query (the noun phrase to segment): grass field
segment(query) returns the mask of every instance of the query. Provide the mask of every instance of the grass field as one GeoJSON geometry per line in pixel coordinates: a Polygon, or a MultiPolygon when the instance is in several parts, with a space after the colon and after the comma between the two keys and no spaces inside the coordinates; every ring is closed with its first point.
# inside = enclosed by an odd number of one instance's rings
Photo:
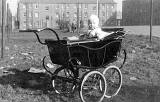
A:
{"type": "MultiPolygon", "coordinates": [[[[130,31],[128,32],[132,34],[143,35],[148,35],[149,37],[150,33],[150,26],[123,26],[125,31],[130,31]]],[[[159,31],[160,27],[160,26],[153,26],[152,29],[152,36],[155,36],[160,37],[160,29],[159,31]]]]}
{"type": "MultiPolygon", "coordinates": [[[[5,47],[4,58],[0,60],[0,102],[76,102],[81,102],[79,96],[78,92],[75,93],[73,97],[67,97],[56,94],[53,90],[50,78],[47,74],[38,74],[28,73],[28,70],[32,67],[39,68],[37,69],[42,69],[42,65],[41,61],[44,55],[48,55],[47,47],[38,43],[36,37],[33,33],[16,33],[11,37],[10,41],[5,43],[5,47]]],[[[153,41],[151,45],[149,42],[149,36],[129,34],[127,34],[123,42],[123,46],[127,51],[127,61],[125,65],[122,69],[123,79],[123,85],[118,95],[110,99],[105,98],[102,102],[159,102],[160,98],[160,68],[159,70],[160,62],[160,38],[156,37],[153,37],[153,41]]],[[[51,34],[47,32],[39,34],[43,41],[46,38],[51,38],[51,34]]],[[[75,34],[63,33],[59,31],[60,37],[65,36],[71,36],[75,34]]],[[[52,38],[56,39],[55,37],[52,38]]]]}
{"type": "MultiPolygon", "coordinates": [[[[150,26],[148,25],[149,26],[145,25],[146,26],[116,26],[118,28],[120,27],[125,29],[123,30],[130,34],[141,35],[151,36],[150,35],[150,26]]],[[[152,26],[152,36],[160,37],[160,29],[159,31],[160,27],[160,26],[152,26]]],[[[108,27],[110,28],[115,27],[115,26],[110,26],[112,27],[108,27]]],[[[107,28],[106,26],[105,28],[107,28]]]]}

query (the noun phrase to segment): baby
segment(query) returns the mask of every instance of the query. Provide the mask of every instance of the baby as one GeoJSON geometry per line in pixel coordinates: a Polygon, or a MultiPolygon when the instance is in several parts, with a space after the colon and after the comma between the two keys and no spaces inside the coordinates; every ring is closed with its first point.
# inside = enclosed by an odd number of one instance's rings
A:
{"type": "Polygon", "coordinates": [[[100,27],[99,26],[99,18],[95,15],[91,15],[89,18],[88,25],[89,27],[87,35],[91,38],[93,37],[97,37],[98,40],[101,40],[105,37],[111,34],[112,33],[109,33],[102,31],[100,27]]]}
{"type": "Polygon", "coordinates": [[[111,34],[112,33],[109,33],[102,31],[100,27],[99,26],[99,19],[96,15],[92,15],[89,17],[88,24],[88,30],[87,34],[83,34],[78,37],[72,36],[74,37],[68,37],[69,40],[77,40],[87,38],[97,38],[97,40],[101,40],[105,37],[111,34]]]}

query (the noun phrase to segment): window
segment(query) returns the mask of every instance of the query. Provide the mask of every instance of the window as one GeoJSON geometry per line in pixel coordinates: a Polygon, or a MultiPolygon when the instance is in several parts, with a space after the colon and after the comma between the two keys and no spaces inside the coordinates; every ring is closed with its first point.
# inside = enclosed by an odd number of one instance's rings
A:
{"type": "Polygon", "coordinates": [[[86,11],[84,14],[84,17],[87,17],[88,15],[88,13],[86,11]]]}
{"type": "Polygon", "coordinates": [[[106,5],[107,11],[109,9],[109,5],[106,5]]]}
{"type": "Polygon", "coordinates": [[[45,9],[46,10],[48,11],[49,10],[49,6],[46,6],[45,9]]]}
{"type": "Polygon", "coordinates": [[[105,9],[105,4],[102,4],[102,8],[105,9]]]}
{"type": "Polygon", "coordinates": [[[38,9],[38,4],[35,4],[35,9],[38,9]]]}
{"type": "Polygon", "coordinates": [[[71,13],[67,12],[66,15],[66,17],[69,17],[69,14],[71,13]]]}
{"type": "Polygon", "coordinates": [[[23,9],[26,9],[26,5],[22,5],[23,9]]]}
{"type": "Polygon", "coordinates": [[[63,10],[64,6],[63,3],[61,7],[62,7],[63,10]]]}
{"type": "Polygon", "coordinates": [[[111,8],[114,9],[114,5],[112,5],[111,8]]]}
{"type": "Polygon", "coordinates": [[[23,26],[26,27],[26,21],[22,22],[24,23],[23,26]]]}
{"type": "Polygon", "coordinates": [[[46,20],[49,20],[49,16],[46,16],[46,20]]]}
{"type": "Polygon", "coordinates": [[[109,17],[109,13],[107,11],[106,16],[109,17]]]}
{"type": "Polygon", "coordinates": [[[63,17],[65,17],[65,13],[63,13],[63,17]]]}
{"type": "Polygon", "coordinates": [[[96,10],[96,6],[93,6],[93,10],[96,10]]]}
{"type": "Polygon", "coordinates": [[[29,23],[29,27],[32,27],[32,23],[30,21],[29,23]]]}
{"type": "Polygon", "coordinates": [[[32,5],[30,4],[28,5],[29,9],[32,9],[32,5]]]}
{"type": "Polygon", "coordinates": [[[56,8],[57,9],[59,9],[59,5],[57,3],[56,8]]]}
{"type": "Polygon", "coordinates": [[[82,5],[79,5],[79,9],[83,8],[82,7],[82,5]]]}
{"type": "Polygon", "coordinates": [[[39,21],[36,21],[35,23],[35,27],[38,28],[39,26],[39,21]]]}
{"type": "Polygon", "coordinates": [[[88,4],[85,4],[85,9],[89,8],[88,7],[88,4]]]}
{"type": "Polygon", "coordinates": [[[57,11],[56,16],[58,19],[59,17],[59,13],[57,11]]]}
{"type": "Polygon", "coordinates": [[[24,12],[24,17],[26,17],[26,12],[24,12]]]}
{"type": "Polygon", "coordinates": [[[74,17],[77,17],[77,12],[75,12],[74,15],[74,17]]]}
{"type": "Polygon", "coordinates": [[[68,9],[69,8],[69,4],[66,4],[66,8],[68,9]]]}
{"type": "Polygon", "coordinates": [[[105,12],[103,10],[102,12],[102,16],[104,17],[105,16],[105,12]]]}
{"type": "Polygon", "coordinates": [[[32,13],[30,11],[29,13],[29,17],[32,17],[32,13]]]}
{"type": "Polygon", "coordinates": [[[74,5],[74,9],[78,8],[76,7],[78,6],[74,5]]]}
{"type": "Polygon", "coordinates": [[[35,18],[38,18],[39,17],[39,13],[37,11],[35,14],[35,18]]]}

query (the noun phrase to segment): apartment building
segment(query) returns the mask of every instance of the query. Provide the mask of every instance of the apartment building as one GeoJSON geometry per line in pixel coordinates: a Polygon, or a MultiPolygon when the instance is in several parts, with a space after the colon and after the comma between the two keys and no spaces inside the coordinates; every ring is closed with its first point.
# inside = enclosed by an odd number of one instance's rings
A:
{"type": "Polygon", "coordinates": [[[68,21],[69,23],[76,22],[76,24],[79,20],[79,25],[83,20],[84,27],[86,27],[88,23],[88,17],[92,14],[97,14],[97,10],[99,11],[98,15],[100,19],[100,25],[102,25],[106,23],[112,16],[116,14],[116,12],[117,4],[113,1],[115,0],[99,0],[99,3],[97,7],[97,1],[95,0],[20,0],[20,2],[18,4],[18,16],[19,24],[20,29],[33,29],[49,27],[51,28],[55,28],[59,27],[58,21],[68,21]]]}
{"type": "Polygon", "coordinates": [[[3,19],[4,21],[3,22],[4,28],[6,32],[9,30],[11,31],[12,27],[12,14],[9,8],[9,6],[6,2],[6,0],[0,0],[0,32],[1,34],[2,20],[2,3],[3,3],[4,10],[3,11],[3,19]],[[2,1],[3,1],[4,2],[2,2],[2,1]]]}

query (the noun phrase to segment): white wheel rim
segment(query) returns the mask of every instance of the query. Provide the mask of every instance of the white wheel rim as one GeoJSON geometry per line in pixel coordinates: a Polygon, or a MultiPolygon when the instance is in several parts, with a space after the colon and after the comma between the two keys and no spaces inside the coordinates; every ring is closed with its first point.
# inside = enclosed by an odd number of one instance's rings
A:
{"type": "Polygon", "coordinates": [[[86,102],[83,97],[82,92],[83,85],[86,80],[88,79],[86,78],[92,74],[96,73],[100,74],[100,77],[101,75],[104,80],[105,87],[104,90],[105,88],[104,93],[99,102],[101,102],[105,96],[106,90],[107,89],[106,86],[106,81],[104,75],[97,71],[92,71],[88,73],[86,73],[88,74],[84,76],[86,77],[84,77],[80,87],[80,96],[83,102],[86,102]]]}
{"type": "MultiPolygon", "coordinates": [[[[112,95],[110,95],[110,96],[105,94],[106,99],[107,98],[110,98],[117,95],[121,88],[122,84],[122,74],[120,70],[117,66],[110,66],[108,67],[103,71],[103,75],[105,75],[107,70],[111,69],[115,69],[119,71],[118,72],[120,75],[120,85],[116,92],[112,95]]],[[[107,83],[106,82],[106,84],[107,84],[107,83]]]]}

